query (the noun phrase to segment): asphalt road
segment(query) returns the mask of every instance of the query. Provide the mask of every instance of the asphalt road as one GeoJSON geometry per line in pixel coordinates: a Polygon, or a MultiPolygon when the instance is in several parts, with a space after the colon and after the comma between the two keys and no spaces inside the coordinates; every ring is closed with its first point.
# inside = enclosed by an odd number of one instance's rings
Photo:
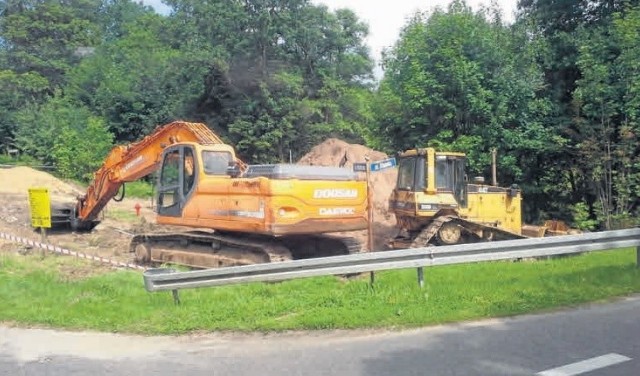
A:
{"type": "Polygon", "coordinates": [[[306,376],[321,375],[413,375],[516,376],[520,375],[553,376],[584,375],[591,376],[619,376],[640,375],[640,295],[604,304],[596,304],[558,312],[427,328],[400,332],[376,331],[304,333],[293,333],[273,335],[243,335],[219,334],[173,337],[140,337],[109,334],[68,332],[0,327],[0,375],[49,375],[53,376],[88,375],[217,375],[302,375],[306,376]]]}

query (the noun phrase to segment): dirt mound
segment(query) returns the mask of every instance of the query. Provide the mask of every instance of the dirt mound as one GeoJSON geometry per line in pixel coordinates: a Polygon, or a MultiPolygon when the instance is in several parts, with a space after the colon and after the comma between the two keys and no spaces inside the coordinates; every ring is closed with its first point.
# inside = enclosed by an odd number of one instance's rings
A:
{"type": "Polygon", "coordinates": [[[350,144],[342,140],[335,138],[330,138],[317,145],[298,161],[298,164],[328,166],[338,166],[342,164],[347,167],[351,167],[355,163],[361,163],[365,162],[365,157],[368,156],[372,162],[382,159],[387,158],[386,154],[369,148],[363,145],[357,144],[350,144]]]}
{"type": "MultiPolygon", "coordinates": [[[[330,166],[341,166],[351,168],[354,163],[365,163],[368,156],[369,163],[384,159],[388,157],[385,153],[371,149],[363,145],[351,144],[336,138],[330,138],[312,148],[310,152],[303,156],[297,163],[305,165],[330,166]]],[[[388,199],[395,185],[397,174],[397,169],[388,169],[371,173],[371,185],[373,189],[374,224],[374,250],[386,249],[385,244],[396,232],[394,215],[388,211],[388,199]]],[[[356,237],[366,244],[366,231],[357,233],[356,237]]]]}
{"type": "Polygon", "coordinates": [[[19,166],[7,169],[0,169],[0,194],[5,194],[27,196],[29,188],[36,187],[41,187],[48,188],[51,196],[61,199],[71,199],[80,194],[80,192],[72,186],[48,173],[24,166],[19,166]]]}

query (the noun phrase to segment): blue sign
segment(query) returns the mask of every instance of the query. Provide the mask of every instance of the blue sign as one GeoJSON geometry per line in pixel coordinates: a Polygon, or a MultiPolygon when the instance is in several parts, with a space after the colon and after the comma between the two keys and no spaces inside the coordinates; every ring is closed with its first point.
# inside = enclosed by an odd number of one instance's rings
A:
{"type": "Polygon", "coordinates": [[[382,160],[375,162],[371,164],[371,171],[374,172],[379,171],[396,166],[396,159],[394,158],[390,158],[388,159],[382,160]]]}
{"type": "Polygon", "coordinates": [[[366,172],[366,167],[367,169],[366,163],[354,163],[353,166],[353,171],[356,172],[366,172]]]}

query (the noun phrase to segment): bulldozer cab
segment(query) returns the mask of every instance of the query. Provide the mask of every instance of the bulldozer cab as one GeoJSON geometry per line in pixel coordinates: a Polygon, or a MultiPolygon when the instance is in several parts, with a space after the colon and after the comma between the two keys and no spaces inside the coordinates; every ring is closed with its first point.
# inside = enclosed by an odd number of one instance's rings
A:
{"type": "Polygon", "coordinates": [[[468,203],[467,196],[466,173],[465,175],[466,163],[466,159],[464,156],[439,153],[435,153],[435,184],[436,192],[442,194],[448,193],[453,195],[457,203],[459,208],[466,208],[468,203]]]}
{"type": "Polygon", "coordinates": [[[410,209],[425,213],[429,212],[434,213],[443,208],[466,208],[468,203],[465,169],[466,165],[466,156],[461,153],[440,153],[431,148],[411,150],[399,154],[397,185],[392,197],[394,204],[391,208],[410,209]]]}
{"type": "Polygon", "coordinates": [[[453,152],[438,152],[431,148],[409,150],[398,154],[398,182],[391,195],[389,205],[395,215],[400,232],[399,236],[394,239],[394,248],[405,247],[432,241],[438,244],[456,244],[462,242],[492,239],[506,239],[519,238],[521,229],[521,200],[519,188],[504,188],[479,182],[469,183],[465,172],[467,160],[465,154],[453,152]]]}

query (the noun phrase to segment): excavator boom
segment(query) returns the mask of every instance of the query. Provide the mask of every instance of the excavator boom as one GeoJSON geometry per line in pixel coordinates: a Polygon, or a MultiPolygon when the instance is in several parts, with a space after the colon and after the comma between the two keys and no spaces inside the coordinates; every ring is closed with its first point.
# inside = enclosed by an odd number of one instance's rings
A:
{"type": "MultiPolygon", "coordinates": [[[[128,145],[114,147],[106,158],[102,166],[94,175],[94,180],[87,189],[86,194],[78,199],[73,227],[80,229],[90,229],[94,227],[98,216],[110,199],[114,198],[124,183],[134,181],[148,175],[158,169],[161,159],[162,152],[167,146],[181,142],[194,142],[202,145],[223,144],[225,143],[204,124],[176,121],[158,128],[151,134],[139,141],[128,145]]],[[[242,161],[235,159],[243,172],[246,166],[242,161]]]]}

